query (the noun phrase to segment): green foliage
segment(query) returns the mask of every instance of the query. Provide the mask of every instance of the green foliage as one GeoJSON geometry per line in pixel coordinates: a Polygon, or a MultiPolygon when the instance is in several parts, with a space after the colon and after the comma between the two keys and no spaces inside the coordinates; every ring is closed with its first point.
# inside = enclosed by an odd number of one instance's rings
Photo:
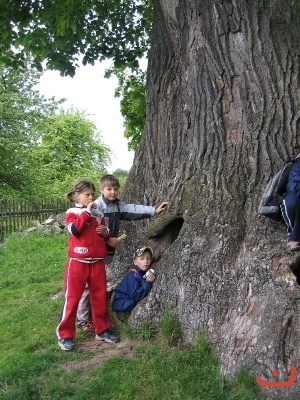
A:
{"type": "Polygon", "coordinates": [[[59,114],[53,115],[46,120],[41,134],[41,142],[37,145],[35,150],[36,164],[40,166],[40,175],[39,186],[47,193],[53,195],[61,196],[72,188],[75,180],[81,178],[86,178],[92,180],[98,187],[99,177],[104,174],[106,166],[109,162],[109,149],[102,144],[100,135],[96,132],[96,128],[94,124],[88,120],[85,115],[77,110],[70,110],[66,112],[61,110],[59,114]]]}
{"type": "Polygon", "coordinates": [[[93,65],[95,60],[113,59],[113,72],[119,78],[119,86],[116,91],[116,96],[121,98],[121,113],[124,119],[124,135],[128,140],[128,149],[136,151],[144,129],[146,114],[146,84],[145,73],[139,69],[139,59],[146,56],[150,45],[150,34],[152,26],[152,0],[106,0],[102,1],[90,0],[59,0],[42,2],[34,0],[25,1],[17,0],[13,2],[1,2],[0,7],[1,18],[0,25],[0,63],[16,68],[25,66],[29,56],[32,64],[38,71],[42,71],[44,67],[60,71],[62,75],[74,75],[80,60],[84,65],[89,64],[93,65]],[[131,69],[132,73],[127,75],[126,71],[131,69]]]}
{"type": "Polygon", "coordinates": [[[12,2],[2,2],[0,6],[1,17],[0,26],[0,63],[16,68],[25,66],[27,57],[31,57],[31,63],[37,70],[42,71],[44,67],[60,71],[62,75],[74,75],[80,60],[84,65],[89,64],[93,65],[95,60],[113,59],[113,73],[119,77],[119,86],[116,91],[116,96],[121,96],[121,113],[124,119],[124,135],[128,140],[128,148],[135,151],[140,141],[144,128],[146,114],[145,73],[139,69],[139,59],[146,56],[150,45],[150,34],[152,26],[152,0],[105,0],[100,2],[95,0],[67,0],[39,2],[35,0],[24,1],[19,0],[12,2]],[[124,73],[131,69],[131,74],[124,73]]]}
{"type": "Polygon", "coordinates": [[[121,113],[123,117],[125,130],[124,134],[125,138],[129,139],[128,144],[128,149],[136,151],[142,136],[146,119],[146,73],[140,69],[136,69],[130,72],[122,69],[111,69],[105,72],[107,77],[108,77],[112,74],[116,75],[118,79],[118,86],[115,92],[115,97],[120,97],[121,113]]]}
{"type": "MultiPolygon", "coordinates": [[[[161,400],[187,399],[202,400],[253,400],[257,398],[255,391],[254,378],[243,372],[236,380],[229,384],[221,375],[217,361],[204,336],[199,334],[194,344],[186,345],[184,350],[177,347],[166,347],[153,337],[149,340],[140,342],[133,359],[125,356],[108,358],[108,349],[95,348],[94,338],[80,333],[77,336],[76,343],[79,350],[72,352],[62,352],[57,345],[55,330],[63,300],[62,291],[62,281],[66,255],[67,235],[49,235],[30,233],[26,235],[14,234],[0,248],[0,262],[1,266],[0,283],[1,322],[0,327],[0,398],[6,400],[23,399],[21,400],[66,399],[80,400],[95,399],[108,400],[112,399],[161,400]],[[89,350],[83,348],[82,343],[89,344],[89,350]]],[[[115,351],[118,346],[111,345],[115,351]]]]}
{"type": "Polygon", "coordinates": [[[152,1],[126,0],[106,0],[102,1],[92,0],[66,0],[44,1],[29,0],[25,2],[21,0],[1,2],[0,11],[1,15],[0,28],[0,61],[10,65],[22,65],[25,55],[32,56],[35,67],[42,71],[42,63],[45,59],[47,68],[60,70],[62,74],[73,76],[78,63],[79,55],[83,55],[83,64],[93,64],[94,60],[112,58],[116,67],[124,66],[138,67],[138,61],[148,49],[152,17],[152,1]]]}
{"type": "Polygon", "coordinates": [[[38,131],[44,120],[57,109],[59,103],[51,99],[47,100],[35,90],[35,86],[39,80],[40,74],[35,70],[28,68],[16,71],[0,64],[0,175],[0,196],[4,198],[27,190],[35,176],[36,172],[32,167],[32,148],[38,140],[39,135],[38,131]]]}
{"type": "Polygon", "coordinates": [[[0,160],[0,195],[2,199],[32,197],[32,193],[43,193],[43,195],[63,197],[65,193],[71,189],[75,180],[79,178],[87,178],[97,183],[109,163],[110,150],[101,143],[101,138],[94,124],[88,120],[85,114],[73,109],[67,111],[59,110],[59,106],[63,100],[58,102],[53,99],[45,99],[35,88],[41,75],[35,69],[29,68],[17,71],[0,65],[0,160]]]}
{"type": "Polygon", "coordinates": [[[128,172],[129,171],[125,170],[119,168],[117,169],[113,172],[113,176],[114,175],[119,179],[125,178],[125,180],[128,176],[128,172]]]}
{"type": "Polygon", "coordinates": [[[128,175],[128,171],[120,169],[116,169],[113,173],[113,175],[117,177],[120,183],[120,186],[119,197],[122,191],[125,186],[128,175]]]}

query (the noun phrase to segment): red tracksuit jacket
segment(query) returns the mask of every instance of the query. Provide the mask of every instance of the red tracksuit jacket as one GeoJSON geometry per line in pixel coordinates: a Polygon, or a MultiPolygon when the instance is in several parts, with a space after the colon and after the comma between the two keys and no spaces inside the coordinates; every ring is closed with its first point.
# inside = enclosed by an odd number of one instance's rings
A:
{"type": "MultiPolygon", "coordinates": [[[[68,256],[71,258],[83,258],[88,259],[101,258],[105,258],[107,254],[107,248],[105,242],[110,237],[109,233],[104,238],[96,232],[96,228],[99,224],[97,218],[89,213],[86,208],[80,207],[74,207],[67,210],[66,215],[66,222],[67,228],[70,233],[68,248],[68,256]],[[82,235],[83,230],[84,234],[82,235]]],[[[105,221],[104,216],[101,216],[101,224],[105,226],[105,221]]]]}

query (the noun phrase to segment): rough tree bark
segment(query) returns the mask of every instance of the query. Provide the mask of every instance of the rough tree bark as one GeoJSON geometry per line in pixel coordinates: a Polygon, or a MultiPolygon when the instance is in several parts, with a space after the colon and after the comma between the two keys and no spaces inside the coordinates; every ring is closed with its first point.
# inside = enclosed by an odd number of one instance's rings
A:
{"type": "MultiPolygon", "coordinates": [[[[136,203],[156,204],[167,199],[170,203],[164,214],[149,221],[125,224],[129,238],[117,255],[114,270],[119,278],[128,268],[128,262],[136,245],[145,243],[153,246],[156,256],[154,267],[158,274],[157,282],[147,299],[138,306],[131,317],[133,322],[142,320],[157,321],[165,304],[170,305],[181,324],[185,337],[190,340],[197,331],[204,331],[219,356],[222,372],[230,379],[243,364],[255,378],[259,374],[265,381],[274,381],[273,370],[279,370],[279,380],[288,381],[290,366],[295,365],[299,375],[300,337],[300,289],[288,267],[295,257],[286,250],[285,225],[258,217],[257,210],[262,192],[268,180],[293,154],[293,147],[299,144],[300,99],[299,92],[300,8],[292,0],[154,0],[154,25],[148,75],[147,119],[144,136],[135,157],[123,198],[136,203]]],[[[299,376],[296,380],[290,387],[261,388],[261,391],[275,399],[300,399],[299,376]]]]}

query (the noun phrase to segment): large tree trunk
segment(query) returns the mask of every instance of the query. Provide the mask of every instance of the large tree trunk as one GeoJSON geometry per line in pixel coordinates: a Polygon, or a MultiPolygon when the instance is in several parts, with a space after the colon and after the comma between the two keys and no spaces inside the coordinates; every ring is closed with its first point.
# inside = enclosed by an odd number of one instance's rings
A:
{"type": "MultiPolygon", "coordinates": [[[[275,381],[272,371],[278,370],[280,381],[287,381],[291,366],[299,367],[300,349],[299,288],[289,268],[294,256],[286,251],[285,225],[258,216],[257,211],[261,195],[268,180],[293,154],[293,147],[298,144],[300,109],[299,82],[300,28],[300,11],[293,1],[287,0],[156,0],[154,6],[154,26],[148,73],[148,111],[145,133],[134,161],[124,195],[125,200],[137,203],[156,204],[168,199],[170,205],[163,215],[148,221],[125,224],[130,237],[116,258],[115,270],[121,275],[128,269],[128,262],[135,247],[144,243],[153,246],[156,256],[154,267],[158,274],[156,282],[147,299],[138,306],[132,316],[133,322],[143,319],[153,321],[158,319],[165,304],[170,304],[181,324],[185,337],[190,340],[197,331],[204,331],[208,339],[217,350],[224,375],[231,378],[242,364],[255,376],[260,375],[265,381],[275,381]]],[[[260,388],[275,399],[300,399],[299,377],[290,387],[260,388]]]]}

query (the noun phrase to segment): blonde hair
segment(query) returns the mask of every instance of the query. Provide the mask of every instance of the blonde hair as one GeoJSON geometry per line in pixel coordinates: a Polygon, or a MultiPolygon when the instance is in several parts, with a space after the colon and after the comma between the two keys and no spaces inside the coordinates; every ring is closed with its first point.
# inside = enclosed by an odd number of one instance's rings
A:
{"type": "Polygon", "coordinates": [[[77,193],[81,193],[88,189],[93,189],[94,193],[95,191],[95,186],[91,181],[85,180],[77,180],[74,185],[74,188],[69,192],[65,194],[65,199],[73,203],[77,201],[76,200],[75,194],[77,193]]]}

